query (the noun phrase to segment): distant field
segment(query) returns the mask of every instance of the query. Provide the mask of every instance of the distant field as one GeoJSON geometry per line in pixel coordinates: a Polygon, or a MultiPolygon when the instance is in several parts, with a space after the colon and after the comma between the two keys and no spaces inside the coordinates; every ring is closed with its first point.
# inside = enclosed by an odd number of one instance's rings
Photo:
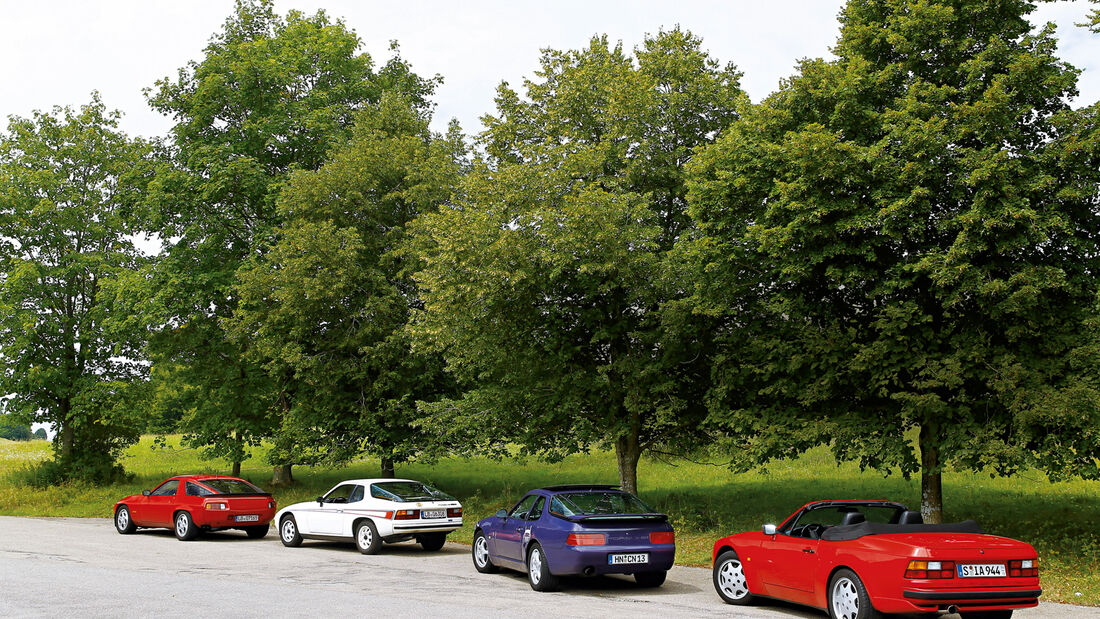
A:
{"type": "MultiPolygon", "coordinates": [[[[718,537],[780,521],[804,503],[818,498],[883,498],[919,505],[919,481],[859,471],[855,465],[837,465],[824,449],[815,449],[796,459],[772,465],[766,473],[732,474],[724,468],[690,463],[670,463],[642,460],[639,473],[642,498],[671,515],[677,533],[678,564],[709,566],[711,545],[718,537]]],[[[948,520],[976,519],[991,533],[1022,539],[1036,546],[1042,559],[1043,600],[1100,606],[1100,482],[1073,481],[1051,484],[1042,473],[1028,472],[1009,479],[992,479],[984,475],[949,473],[944,476],[945,509],[948,520]]],[[[0,439],[0,515],[108,517],[116,499],[150,488],[167,476],[184,473],[229,473],[228,463],[202,460],[196,451],[179,448],[178,437],[169,437],[166,450],[155,448],[151,437],[146,437],[124,457],[123,464],[135,477],[133,482],[104,487],[77,485],[39,489],[23,486],[21,472],[31,463],[49,457],[49,442],[14,443],[0,439]]],[[[426,480],[463,500],[467,525],[450,539],[469,542],[474,521],[512,504],[525,490],[555,483],[616,483],[613,454],[597,453],[572,457],[561,463],[452,459],[430,466],[416,464],[398,467],[398,475],[426,480]]],[[[294,467],[295,486],[274,491],[280,505],[317,497],[341,479],[379,475],[377,460],[364,460],[340,469],[294,467]]],[[[269,483],[272,467],[262,464],[262,448],[244,465],[242,475],[265,488],[269,483]]]]}

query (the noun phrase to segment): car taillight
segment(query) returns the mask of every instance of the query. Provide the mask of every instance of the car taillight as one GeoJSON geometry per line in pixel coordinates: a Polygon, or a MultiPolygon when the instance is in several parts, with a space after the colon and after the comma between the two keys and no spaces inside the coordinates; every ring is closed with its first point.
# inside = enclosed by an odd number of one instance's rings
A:
{"type": "Polygon", "coordinates": [[[461,517],[463,513],[463,509],[461,507],[457,508],[448,508],[447,512],[448,518],[457,518],[461,517]]]}
{"type": "Polygon", "coordinates": [[[413,520],[419,518],[420,510],[399,510],[394,513],[393,519],[397,520],[413,520]]]}
{"type": "Polygon", "coordinates": [[[268,506],[269,509],[274,509],[276,505],[274,501],[269,501],[268,506]]]}
{"type": "Polygon", "coordinates": [[[914,560],[909,562],[904,577],[910,579],[947,579],[955,577],[955,563],[951,561],[922,561],[914,560]]]}
{"type": "Polygon", "coordinates": [[[1038,577],[1038,559],[1032,559],[1030,560],[1013,560],[1008,562],[1008,571],[1010,577],[1038,577]]]}
{"type": "Polygon", "coordinates": [[[210,510],[228,510],[228,506],[226,503],[216,502],[209,502],[204,505],[205,509],[210,510]]]}
{"type": "Polygon", "coordinates": [[[572,533],[574,534],[569,534],[566,541],[567,545],[576,546],[599,545],[606,545],[606,539],[604,534],[583,534],[572,533]]]}
{"type": "Polygon", "coordinates": [[[654,544],[670,544],[675,543],[675,537],[674,532],[670,531],[665,532],[651,532],[649,535],[650,542],[654,544]]]}

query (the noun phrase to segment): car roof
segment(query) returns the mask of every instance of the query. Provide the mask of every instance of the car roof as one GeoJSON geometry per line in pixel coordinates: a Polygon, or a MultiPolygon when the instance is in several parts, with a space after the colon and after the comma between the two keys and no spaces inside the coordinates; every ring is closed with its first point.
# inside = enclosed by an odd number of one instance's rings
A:
{"type": "Polygon", "coordinates": [[[906,505],[893,501],[881,499],[839,499],[835,500],[823,500],[813,501],[804,505],[799,511],[806,509],[815,509],[836,506],[857,506],[880,507],[891,507],[903,509],[907,509],[906,505]]]}
{"type": "Polygon", "coordinates": [[[602,484],[565,484],[561,485],[547,486],[536,490],[538,490],[550,493],[582,491],[592,491],[621,490],[620,486],[616,485],[602,484]]]}
{"type": "Polygon", "coordinates": [[[192,480],[199,481],[215,479],[231,479],[238,480],[242,478],[227,475],[211,474],[186,474],[184,475],[177,475],[167,479],[192,480]]]}
{"type": "Polygon", "coordinates": [[[403,478],[364,478],[362,479],[352,479],[341,481],[334,485],[334,487],[347,484],[369,485],[373,483],[388,482],[404,482],[423,483],[416,480],[403,478]]]}

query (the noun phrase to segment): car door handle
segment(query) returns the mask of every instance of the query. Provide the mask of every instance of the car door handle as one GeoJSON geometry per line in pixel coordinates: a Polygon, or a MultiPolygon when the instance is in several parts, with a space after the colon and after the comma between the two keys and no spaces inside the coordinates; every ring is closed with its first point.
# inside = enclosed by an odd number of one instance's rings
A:
{"type": "Polygon", "coordinates": [[[803,551],[801,552],[812,554],[816,552],[811,548],[805,548],[801,550],[803,551]]]}

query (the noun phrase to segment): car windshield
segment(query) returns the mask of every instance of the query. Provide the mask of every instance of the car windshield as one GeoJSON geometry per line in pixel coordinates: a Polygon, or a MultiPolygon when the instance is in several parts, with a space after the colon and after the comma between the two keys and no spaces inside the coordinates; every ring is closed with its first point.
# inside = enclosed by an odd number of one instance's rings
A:
{"type": "Polygon", "coordinates": [[[602,491],[598,492],[580,492],[557,494],[550,510],[565,516],[580,515],[633,514],[654,513],[655,510],[633,495],[625,492],[617,491],[602,491]]]}
{"type": "Polygon", "coordinates": [[[236,479],[206,479],[199,482],[213,490],[218,494],[230,495],[253,494],[266,494],[261,489],[245,481],[236,479]]]}
{"type": "Polygon", "coordinates": [[[411,481],[379,482],[371,485],[371,497],[400,502],[424,500],[455,500],[455,498],[437,489],[419,482],[411,481]]]}

